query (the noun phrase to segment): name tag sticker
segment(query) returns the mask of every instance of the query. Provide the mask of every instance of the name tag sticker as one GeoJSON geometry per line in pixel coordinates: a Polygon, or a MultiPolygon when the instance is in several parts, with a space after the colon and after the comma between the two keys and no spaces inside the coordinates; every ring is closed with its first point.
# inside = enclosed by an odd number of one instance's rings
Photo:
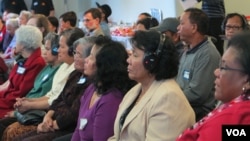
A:
{"type": "Polygon", "coordinates": [[[42,81],[45,81],[48,77],[50,75],[46,74],[42,79],[42,81]]]}
{"type": "Polygon", "coordinates": [[[85,77],[81,77],[77,83],[78,84],[84,84],[86,82],[86,78],[85,77]]]}
{"type": "Polygon", "coordinates": [[[17,70],[17,73],[20,74],[24,74],[24,73],[26,69],[24,67],[20,67],[20,65],[17,70]]]}
{"type": "Polygon", "coordinates": [[[183,74],[183,78],[187,80],[189,80],[190,76],[190,72],[186,70],[184,70],[183,74]]]}
{"type": "Polygon", "coordinates": [[[87,119],[86,118],[82,118],[81,117],[80,122],[79,130],[83,130],[85,127],[87,123],[87,119]]]}

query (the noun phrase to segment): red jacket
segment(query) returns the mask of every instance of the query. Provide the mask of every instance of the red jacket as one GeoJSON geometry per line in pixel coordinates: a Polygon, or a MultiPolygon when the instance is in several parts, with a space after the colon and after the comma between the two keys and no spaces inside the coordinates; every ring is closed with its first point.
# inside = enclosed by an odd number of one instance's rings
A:
{"type": "Polygon", "coordinates": [[[4,83],[7,78],[8,72],[8,68],[3,59],[3,58],[0,57],[0,84],[4,83]]]}
{"type": "Polygon", "coordinates": [[[4,24],[2,28],[0,31],[0,43],[3,41],[5,33],[6,33],[6,26],[4,24]]]}
{"type": "Polygon", "coordinates": [[[188,129],[184,131],[184,133],[175,141],[221,141],[222,139],[222,125],[226,125],[230,124],[235,125],[250,124],[250,109],[249,111],[250,105],[250,100],[246,100],[248,101],[244,101],[237,103],[236,103],[232,106],[220,112],[215,113],[211,118],[209,118],[193,129],[188,129]]]}
{"type": "Polygon", "coordinates": [[[41,56],[41,50],[42,49],[38,48],[32,54],[24,63],[22,67],[23,68],[25,68],[25,71],[20,71],[24,73],[20,73],[16,72],[21,69],[17,62],[12,69],[10,73],[9,78],[10,83],[6,91],[0,91],[0,118],[4,117],[5,114],[9,111],[13,110],[13,106],[15,102],[17,97],[23,97],[32,89],[36,76],[44,67],[46,65],[44,60],[41,56]]]}

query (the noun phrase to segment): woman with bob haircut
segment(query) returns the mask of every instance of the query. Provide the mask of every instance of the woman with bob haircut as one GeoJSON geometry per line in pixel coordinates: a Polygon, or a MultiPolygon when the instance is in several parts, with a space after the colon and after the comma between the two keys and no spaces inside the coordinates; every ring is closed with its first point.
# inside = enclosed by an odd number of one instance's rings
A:
{"type": "MultiPolygon", "coordinates": [[[[246,32],[242,32],[234,35],[228,42],[227,49],[224,53],[219,67],[214,72],[216,77],[215,84],[215,91],[214,95],[216,99],[221,101],[222,104],[217,107],[206,116],[202,119],[196,123],[190,128],[186,129],[179,137],[176,141],[219,141],[223,140],[222,138],[223,132],[227,132],[223,129],[223,125],[249,125],[250,121],[250,109],[249,111],[250,103],[250,64],[249,66],[250,56],[249,54],[250,50],[250,32],[248,31],[246,32]]],[[[239,136],[241,140],[249,140],[248,136],[239,136]]]]}
{"type": "Polygon", "coordinates": [[[114,136],[108,139],[109,141],[126,140],[126,141],[153,140],[173,141],[183,130],[192,125],[195,121],[195,117],[194,112],[179,86],[175,80],[178,70],[179,57],[176,49],[170,38],[155,31],[136,31],[134,36],[131,38],[133,48],[132,53],[127,60],[128,64],[128,72],[129,78],[138,82],[138,84],[131,89],[125,96],[119,107],[114,126],[114,136]]]}
{"type": "Polygon", "coordinates": [[[8,112],[14,110],[13,106],[16,100],[15,99],[19,97],[23,97],[32,89],[36,76],[45,66],[46,65],[44,60],[41,56],[41,48],[43,37],[42,39],[42,34],[39,30],[38,28],[31,26],[27,26],[25,25],[16,30],[16,47],[14,51],[14,52],[17,56],[16,60],[17,62],[12,69],[9,75],[8,79],[4,84],[0,85],[0,118],[3,118],[7,113],[8,112]],[[24,35],[28,35],[29,36],[24,36],[24,35]]]}
{"type": "Polygon", "coordinates": [[[93,82],[85,91],[81,99],[81,104],[78,118],[78,122],[72,137],[71,141],[84,141],[88,140],[103,141],[107,141],[108,138],[113,135],[113,129],[112,129],[114,122],[117,110],[120,103],[122,99],[125,94],[136,82],[130,80],[127,73],[127,64],[126,60],[128,55],[124,46],[117,42],[113,41],[107,37],[99,36],[96,41],[92,49],[90,55],[86,59],[84,67],[84,73],[89,76],[93,76],[93,82]]]}

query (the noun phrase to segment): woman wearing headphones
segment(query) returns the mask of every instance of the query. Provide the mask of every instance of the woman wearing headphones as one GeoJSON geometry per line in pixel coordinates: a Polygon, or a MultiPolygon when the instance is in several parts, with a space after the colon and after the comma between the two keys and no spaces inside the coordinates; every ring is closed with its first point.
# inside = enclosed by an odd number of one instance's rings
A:
{"type": "Polygon", "coordinates": [[[184,94],[176,82],[174,78],[177,74],[178,70],[178,65],[179,59],[177,51],[170,39],[164,35],[162,35],[156,31],[136,31],[134,36],[132,38],[132,44],[133,46],[132,53],[127,60],[128,64],[128,72],[129,78],[138,82],[138,84],[131,89],[125,96],[119,107],[114,126],[114,136],[109,139],[109,141],[125,140],[128,141],[151,140],[156,140],[173,141],[183,130],[192,125],[195,121],[195,115],[184,94]]]}

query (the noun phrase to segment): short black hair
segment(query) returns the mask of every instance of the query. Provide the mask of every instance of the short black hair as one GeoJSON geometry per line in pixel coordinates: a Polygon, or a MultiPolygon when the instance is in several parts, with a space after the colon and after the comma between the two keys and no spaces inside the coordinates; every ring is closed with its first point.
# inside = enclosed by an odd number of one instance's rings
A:
{"type": "Polygon", "coordinates": [[[143,15],[149,18],[152,17],[151,14],[150,14],[146,12],[143,12],[138,15],[143,15]]]}
{"type": "Polygon", "coordinates": [[[125,48],[121,43],[114,41],[113,41],[109,38],[105,36],[98,36],[95,43],[96,47],[100,48],[96,55],[96,61],[97,71],[95,75],[94,80],[95,87],[96,87],[99,94],[102,94],[112,88],[115,88],[119,90],[124,94],[131,88],[136,84],[136,82],[132,80],[129,79],[127,69],[128,64],[126,60],[127,60],[128,56],[127,52],[125,48]]]}
{"type": "MultiPolygon", "coordinates": [[[[149,70],[150,73],[155,75],[155,78],[157,81],[165,79],[172,78],[176,76],[178,72],[179,58],[177,50],[172,41],[169,37],[165,36],[165,39],[163,43],[162,49],[160,53],[157,57],[158,61],[155,68],[151,70],[149,70]]],[[[134,35],[131,39],[131,41],[133,48],[137,48],[144,51],[145,53],[148,52],[155,53],[158,47],[159,46],[161,33],[158,32],[154,30],[150,30],[146,31],[136,31],[134,35]]]]}
{"type": "Polygon", "coordinates": [[[149,30],[151,27],[154,27],[159,25],[159,23],[157,19],[153,17],[149,17],[151,18],[146,18],[138,21],[137,24],[141,24],[144,25],[145,29],[149,30]]]}
{"type": "Polygon", "coordinates": [[[208,17],[206,13],[200,9],[196,8],[189,8],[184,11],[190,13],[189,18],[189,19],[192,24],[196,24],[197,26],[197,31],[202,34],[205,35],[208,33],[209,21],[208,17]]]}
{"type": "Polygon", "coordinates": [[[75,12],[73,11],[69,11],[64,13],[58,18],[61,19],[65,22],[69,21],[71,26],[74,27],[76,26],[77,18],[77,16],[75,12]]]}
{"type": "Polygon", "coordinates": [[[56,27],[56,31],[55,32],[57,33],[59,25],[59,21],[58,21],[57,17],[53,16],[48,16],[50,17],[47,17],[49,22],[55,27],[56,27]]]}

